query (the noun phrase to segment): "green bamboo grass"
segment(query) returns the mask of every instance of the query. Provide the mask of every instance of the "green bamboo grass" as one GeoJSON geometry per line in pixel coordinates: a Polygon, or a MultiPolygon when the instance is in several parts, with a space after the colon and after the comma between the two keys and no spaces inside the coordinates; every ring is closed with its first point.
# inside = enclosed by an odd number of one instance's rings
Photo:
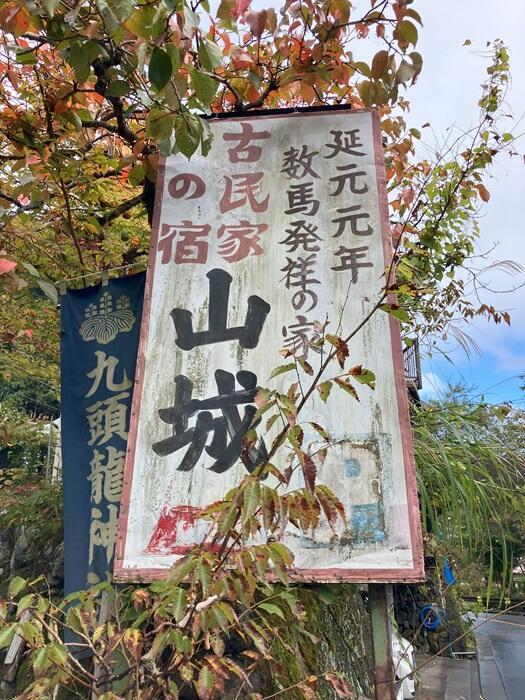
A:
{"type": "Polygon", "coordinates": [[[461,402],[456,404],[447,401],[424,406],[413,413],[414,444],[423,528],[452,550],[460,550],[466,561],[478,561],[485,569],[485,593],[487,600],[494,594],[496,581],[502,601],[512,586],[512,571],[520,551],[524,549],[523,536],[525,532],[525,493],[524,486],[525,464],[524,452],[525,420],[523,413],[511,412],[502,420],[497,417],[497,408],[480,404],[474,407],[461,402]]]}

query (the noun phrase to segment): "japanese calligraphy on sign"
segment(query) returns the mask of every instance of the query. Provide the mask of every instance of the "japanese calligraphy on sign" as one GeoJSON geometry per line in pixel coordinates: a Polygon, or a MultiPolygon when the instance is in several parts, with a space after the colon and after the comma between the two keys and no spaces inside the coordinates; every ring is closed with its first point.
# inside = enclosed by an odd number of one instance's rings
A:
{"type": "Polygon", "coordinates": [[[62,398],[61,403],[63,480],[64,484],[65,584],[66,593],[83,589],[88,584],[94,584],[112,575],[124,469],[145,276],[141,273],[93,287],[69,291],[61,297],[61,319],[62,333],[61,346],[62,398]]]}
{"type": "MultiPolygon", "coordinates": [[[[115,572],[119,579],[163,577],[173,562],[206,536],[211,525],[197,516],[205,506],[223,497],[244,475],[266,461],[273,434],[260,432],[258,440],[245,450],[243,439],[249,429],[257,428],[255,398],[259,386],[286,388],[289,382],[280,376],[267,380],[280,361],[279,349],[286,348],[315,368],[323,361],[319,338],[327,326],[331,333],[353,329],[371,308],[382,287],[390,249],[378,116],[370,111],[343,110],[239,117],[209,121],[215,139],[207,158],[171,156],[162,163],[147,289],[150,309],[143,317],[138,379],[130,432],[130,450],[126,465],[115,572]]],[[[362,386],[359,402],[312,398],[303,418],[325,425],[335,442],[323,464],[318,466],[318,481],[332,489],[343,502],[352,525],[352,539],[334,547],[328,522],[312,538],[288,526],[284,542],[293,550],[298,573],[311,580],[417,580],[421,572],[421,542],[399,334],[396,324],[384,313],[376,314],[351,342],[350,351],[356,363],[364,363],[376,374],[377,390],[362,386]]],[[[102,354],[92,375],[95,384],[103,370],[112,390],[99,409],[115,417],[119,394],[126,391],[125,380],[102,354]]],[[[102,445],[105,427],[93,421],[93,433],[102,445]]],[[[319,436],[306,436],[314,451],[319,436]]]]}

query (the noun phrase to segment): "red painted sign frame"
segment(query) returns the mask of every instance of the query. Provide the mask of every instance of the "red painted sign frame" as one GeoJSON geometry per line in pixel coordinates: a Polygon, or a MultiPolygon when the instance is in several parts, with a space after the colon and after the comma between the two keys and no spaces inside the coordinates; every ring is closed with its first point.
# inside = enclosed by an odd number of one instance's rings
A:
{"type": "MultiPolygon", "coordinates": [[[[395,371],[395,385],[401,433],[412,557],[412,568],[328,569],[296,569],[292,575],[295,580],[303,582],[348,582],[371,583],[419,582],[425,579],[421,527],[407,390],[404,371],[401,337],[398,322],[390,315],[389,320],[392,354],[395,371]]],[[[170,570],[165,568],[124,568],[123,561],[125,551],[133,473],[133,468],[145,367],[153,285],[159,236],[162,193],[164,189],[165,159],[159,161],[155,204],[139,346],[125,468],[115,560],[114,576],[117,581],[148,581],[165,578],[170,570]]],[[[390,260],[393,252],[388,211],[385,170],[379,116],[375,110],[366,109],[362,110],[338,109],[337,114],[371,113],[372,120],[374,155],[384,258],[390,260]]],[[[291,112],[287,110],[256,114],[257,121],[278,118],[284,116],[301,119],[316,115],[325,109],[316,109],[291,112]]],[[[238,121],[255,118],[254,114],[221,117],[221,121],[238,121]]],[[[395,296],[388,300],[394,302],[395,296]]]]}

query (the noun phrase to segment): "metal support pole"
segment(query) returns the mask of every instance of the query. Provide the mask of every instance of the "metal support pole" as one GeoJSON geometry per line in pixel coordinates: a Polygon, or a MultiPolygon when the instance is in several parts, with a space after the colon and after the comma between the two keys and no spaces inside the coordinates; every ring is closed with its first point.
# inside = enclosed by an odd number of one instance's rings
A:
{"type": "Polygon", "coordinates": [[[384,584],[370,584],[368,586],[374,660],[375,700],[395,700],[394,681],[394,673],[391,642],[391,628],[389,614],[389,594],[391,587],[384,584]]]}

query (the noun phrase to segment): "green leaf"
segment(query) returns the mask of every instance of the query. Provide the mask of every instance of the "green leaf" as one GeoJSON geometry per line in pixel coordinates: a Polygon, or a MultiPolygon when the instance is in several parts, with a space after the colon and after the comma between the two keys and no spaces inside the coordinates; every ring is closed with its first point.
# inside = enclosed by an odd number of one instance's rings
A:
{"type": "Polygon", "coordinates": [[[64,120],[69,123],[73,125],[76,129],[80,130],[82,127],[82,120],[76,112],[72,110],[68,110],[62,115],[61,115],[64,120]]]}
{"type": "MultiPolygon", "coordinates": [[[[158,13],[153,3],[136,7],[131,16],[126,23],[126,30],[134,33],[137,37],[144,38],[151,40],[155,40],[165,29],[166,24],[164,13],[157,17],[158,13]]],[[[143,46],[147,47],[147,43],[143,46]]]]}
{"type": "Polygon", "coordinates": [[[235,0],[221,0],[219,7],[217,11],[217,17],[227,23],[229,22],[231,24],[233,10],[235,4],[235,0]]]}
{"type": "Polygon", "coordinates": [[[172,74],[175,74],[179,70],[181,61],[181,53],[179,48],[172,44],[166,44],[164,49],[169,56],[171,60],[172,64],[172,74]]]}
{"type": "MultiPolygon", "coordinates": [[[[189,555],[188,557],[180,560],[173,566],[168,576],[167,581],[170,585],[178,585],[196,568],[198,561],[194,555],[189,555]]],[[[156,582],[150,585],[150,589],[156,592],[156,590],[154,589],[161,590],[166,586],[166,581],[162,581],[156,582]]]]}
{"type": "Polygon", "coordinates": [[[12,640],[16,632],[18,627],[17,623],[13,623],[0,630],[0,649],[8,647],[12,640]]]}
{"type": "Polygon", "coordinates": [[[208,665],[203,665],[200,671],[196,686],[199,697],[203,700],[207,700],[211,697],[209,691],[213,688],[215,681],[216,676],[211,670],[208,665]]]}
{"type": "Polygon", "coordinates": [[[418,52],[413,52],[409,54],[410,60],[411,58],[412,63],[416,70],[416,74],[420,74],[423,64],[423,59],[422,55],[418,52]]]}
{"type": "Polygon", "coordinates": [[[170,680],[168,682],[169,690],[170,694],[173,699],[174,700],[178,700],[179,698],[179,691],[178,687],[174,681],[170,680]]]}
{"type": "Polygon", "coordinates": [[[332,381],[325,381],[316,387],[320,395],[321,400],[326,403],[327,400],[332,388],[332,381]]]}
{"type": "Polygon", "coordinates": [[[168,638],[169,632],[163,632],[165,633],[158,634],[154,637],[151,648],[151,655],[155,661],[158,657],[164,650],[168,646],[169,642],[168,638]]]}
{"type": "Polygon", "coordinates": [[[130,85],[128,81],[122,79],[118,79],[111,82],[110,83],[106,91],[106,95],[116,97],[122,97],[130,92],[130,85]]]}
{"type": "Polygon", "coordinates": [[[233,502],[222,512],[218,520],[217,525],[217,531],[221,534],[225,534],[232,528],[235,523],[237,517],[238,511],[237,504],[233,502]]]}
{"type": "Polygon", "coordinates": [[[405,322],[409,322],[410,318],[408,313],[406,309],[400,307],[394,304],[383,304],[378,307],[395,318],[400,321],[405,322]]]}
{"type": "Polygon", "coordinates": [[[53,663],[49,653],[47,645],[46,647],[39,649],[33,659],[32,663],[34,672],[38,675],[43,674],[53,663]]]}
{"type": "Polygon", "coordinates": [[[126,21],[132,14],[135,6],[135,0],[96,0],[96,4],[102,18],[107,29],[110,34],[115,34],[122,30],[122,23],[126,21]]]}
{"type": "Polygon", "coordinates": [[[216,93],[218,86],[218,82],[211,77],[196,69],[191,71],[190,76],[191,82],[196,95],[200,102],[206,106],[210,105],[216,93]]]}
{"type": "Polygon", "coordinates": [[[284,614],[281,608],[277,605],[269,603],[263,602],[258,605],[258,607],[273,615],[276,615],[282,619],[285,620],[284,614]]]}
{"type": "Polygon", "coordinates": [[[303,358],[305,357],[298,357],[297,360],[305,373],[311,376],[313,376],[314,372],[313,367],[303,358]]]}
{"type": "Polygon", "coordinates": [[[19,616],[26,610],[33,605],[35,598],[34,594],[29,594],[22,597],[19,602],[17,608],[17,616],[19,616]]]}
{"type": "Polygon", "coordinates": [[[370,81],[364,81],[359,83],[357,87],[361,99],[366,107],[370,107],[375,101],[375,89],[374,84],[370,81]]]}
{"type": "Polygon", "coordinates": [[[176,119],[172,114],[154,106],[149,112],[146,121],[146,135],[158,141],[169,138],[173,131],[176,119]]]}
{"type": "Polygon", "coordinates": [[[371,77],[372,76],[372,72],[370,67],[367,63],[358,61],[352,64],[356,71],[367,77],[371,77]]]}
{"type": "Polygon", "coordinates": [[[130,171],[128,176],[128,180],[129,184],[136,187],[142,183],[144,179],[145,173],[144,166],[140,163],[133,167],[130,171]]]}
{"type": "Polygon", "coordinates": [[[206,594],[210,586],[212,573],[209,565],[206,561],[200,560],[197,567],[197,572],[202,588],[204,594],[206,594]]]}
{"type": "Polygon", "coordinates": [[[244,493],[242,515],[242,524],[244,525],[254,514],[260,503],[260,483],[258,479],[255,479],[245,485],[244,493]]]}
{"type": "Polygon", "coordinates": [[[41,632],[38,626],[32,622],[22,622],[19,626],[19,632],[26,642],[32,646],[39,641],[43,641],[41,632]]]}
{"type": "Polygon", "coordinates": [[[357,381],[361,383],[369,386],[373,389],[375,389],[375,382],[376,378],[374,373],[370,370],[366,369],[359,365],[359,366],[352,368],[349,372],[350,375],[354,377],[357,381]]]}
{"type": "Polygon", "coordinates": [[[296,365],[295,362],[292,362],[278,367],[273,370],[269,378],[269,380],[270,380],[275,377],[282,374],[296,369],[296,365]]]}
{"type": "Polygon", "coordinates": [[[87,632],[86,627],[79,610],[75,607],[71,607],[67,612],[66,619],[66,624],[70,627],[75,631],[86,634],[87,632]]]}
{"type": "Polygon", "coordinates": [[[323,440],[328,441],[330,440],[330,436],[327,430],[317,423],[315,422],[309,422],[309,423],[320,436],[323,440]]]}
{"type": "Polygon", "coordinates": [[[22,262],[23,267],[33,276],[38,277],[40,276],[39,273],[34,266],[30,263],[26,262],[22,262]]]}
{"type": "Polygon", "coordinates": [[[148,76],[151,83],[157,90],[161,90],[171,78],[173,69],[173,65],[172,60],[166,51],[156,46],[153,49],[148,70],[148,76]]]}
{"type": "Polygon", "coordinates": [[[54,15],[57,7],[59,3],[59,0],[42,0],[42,5],[51,19],[54,15]]]}
{"type": "Polygon", "coordinates": [[[266,432],[268,432],[279,417],[280,416],[276,413],[271,415],[266,422],[265,429],[266,432]]]}
{"type": "Polygon", "coordinates": [[[83,42],[78,42],[72,45],[69,55],[69,63],[74,68],[77,80],[81,84],[85,82],[89,76],[91,69],[91,63],[98,57],[101,52],[101,47],[95,42],[90,40],[83,42]]]}
{"type": "Polygon", "coordinates": [[[185,30],[190,30],[198,27],[200,22],[200,16],[196,13],[185,3],[184,10],[184,26],[185,30]]]}
{"type": "Polygon", "coordinates": [[[53,643],[48,646],[51,658],[59,665],[63,666],[67,664],[68,658],[68,652],[67,648],[62,644],[57,643],[53,643]]]}
{"type": "Polygon", "coordinates": [[[199,56],[202,67],[207,70],[211,71],[221,65],[223,56],[221,51],[217,45],[206,39],[200,41],[199,46],[199,56]]]}
{"type": "Polygon", "coordinates": [[[36,608],[38,613],[42,615],[46,613],[50,606],[50,601],[44,598],[39,598],[37,603],[37,607],[36,608]]]}
{"type": "Polygon", "coordinates": [[[107,0],[107,4],[113,13],[116,18],[119,22],[123,22],[130,17],[134,9],[135,5],[135,0],[107,0]]]}
{"type": "Polygon", "coordinates": [[[27,579],[23,578],[19,576],[15,576],[9,583],[8,592],[8,598],[14,598],[26,587],[27,583],[27,579]]]}
{"type": "Polygon", "coordinates": [[[186,591],[182,588],[177,588],[173,602],[173,615],[177,623],[183,618],[186,611],[186,591]]]}
{"type": "Polygon", "coordinates": [[[181,153],[182,153],[189,159],[197,149],[199,145],[201,133],[198,128],[192,120],[190,115],[185,115],[185,117],[178,115],[175,118],[175,131],[176,143],[181,153]]]}
{"type": "Polygon", "coordinates": [[[399,36],[406,41],[414,45],[417,43],[418,37],[418,31],[415,25],[411,22],[407,20],[403,20],[397,27],[397,32],[399,36]]]}
{"type": "Polygon", "coordinates": [[[18,64],[25,65],[36,65],[37,61],[35,51],[29,51],[26,49],[20,50],[22,51],[17,51],[16,56],[16,60],[18,64]]]}
{"type": "Polygon", "coordinates": [[[58,296],[57,291],[54,285],[47,281],[46,280],[38,279],[37,282],[38,285],[42,291],[53,303],[58,304],[58,296]]]}

